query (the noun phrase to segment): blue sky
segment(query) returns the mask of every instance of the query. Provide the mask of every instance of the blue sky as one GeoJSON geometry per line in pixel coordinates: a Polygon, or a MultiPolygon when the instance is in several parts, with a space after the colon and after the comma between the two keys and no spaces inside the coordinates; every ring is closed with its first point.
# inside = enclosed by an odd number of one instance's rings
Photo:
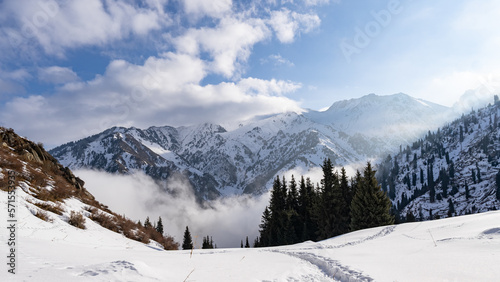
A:
{"type": "Polygon", "coordinates": [[[41,0],[4,0],[0,4],[0,125],[13,128],[18,132],[49,147],[97,133],[115,125],[145,128],[154,125],[188,125],[203,122],[220,122],[246,119],[253,116],[306,109],[322,110],[338,100],[360,97],[370,93],[387,95],[401,92],[451,107],[467,89],[481,89],[492,95],[499,89],[500,41],[499,26],[500,2],[492,0],[475,1],[455,0],[429,1],[393,0],[356,1],[338,0],[248,0],[242,1],[220,0],[209,1],[197,0],[75,0],[71,1],[41,0]]]}

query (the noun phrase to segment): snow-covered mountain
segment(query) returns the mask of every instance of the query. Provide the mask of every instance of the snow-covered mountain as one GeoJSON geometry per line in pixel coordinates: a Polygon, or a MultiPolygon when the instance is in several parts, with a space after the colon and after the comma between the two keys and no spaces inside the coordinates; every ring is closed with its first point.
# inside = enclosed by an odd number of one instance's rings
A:
{"type": "MultiPolygon", "coordinates": [[[[336,102],[327,110],[323,112],[311,112],[304,114],[309,118],[319,123],[332,125],[335,128],[352,136],[361,135],[369,138],[375,147],[387,148],[391,148],[414,141],[423,135],[430,129],[434,129],[444,124],[444,122],[450,119],[451,113],[451,109],[434,103],[412,97],[403,93],[385,96],[378,96],[374,94],[370,94],[359,99],[353,99],[336,102]]],[[[377,153],[376,149],[373,149],[373,153],[377,153]]]]}
{"type": "Polygon", "coordinates": [[[451,215],[460,215],[486,211],[500,208],[500,161],[500,124],[498,118],[500,114],[500,104],[496,98],[495,103],[481,109],[473,111],[427,135],[423,138],[404,148],[400,153],[387,157],[378,167],[377,178],[398,208],[403,218],[407,216],[409,212],[418,219],[422,220],[451,215]]]}
{"type": "Polygon", "coordinates": [[[407,144],[425,132],[434,129],[443,122],[447,108],[412,98],[404,93],[388,96],[377,96],[372,94],[360,98],[335,103],[330,109],[324,112],[309,111],[303,114],[286,113],[242,123],[229,131],[220,125],[206,124],[176,128],[167,126],[144,129],[114,127],[96,135],[74,142],[67,143],[50,151],[61,163],[73,169],[90,168],[125,173],[137,169],[142,170],[157,180],[165,179],[176,172],[187,175],[200,198],[211,199],[224,195],[247,193],[261,193],[274,176],[299,167],[303,170],[320,166],[325,158],[329,158],[338,166],[373,158],[392,151],[402,143],[407,144]]]}

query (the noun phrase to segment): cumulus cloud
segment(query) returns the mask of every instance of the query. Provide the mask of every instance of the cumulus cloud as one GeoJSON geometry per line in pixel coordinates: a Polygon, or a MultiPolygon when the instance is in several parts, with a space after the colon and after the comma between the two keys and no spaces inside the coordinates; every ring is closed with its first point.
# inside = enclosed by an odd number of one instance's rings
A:
{"type": "Polygon", "coordinates": [[[249,236],[250,241],[258,236],[258,228],[263,210],[268,203],[269,198],[267,194],[260,197],[235,196],[201,204],[197,203],[194,196],[193,190],[188,181],[182,174],[174,175],[163,183],[158,183],[141,172],[136,172],[130,175],[115,175],[102,172],[87,170],[79,170],[74,173],[86,181],[85,187],[102,203],[109,206],[113,211],[133,219],[143,221],[148,215],[152,221],[157,221],[160,215],[166,232],[174,237],[181,244],[185,227],[189,226],[192,235],[195,239],[197,247],[201,247],[202,238],[208,235],[212,236],[218,247],[239,247],[240,241],[249,236]]]}
{"type": "MultiPolygon", "coordinates": [[[[104,72],[84,81],[70,68],[52,65],[39,67],[36,72],[37,81],[54,85],[53,92],[12,98],[0,106],[0,119],[3,124],[14,128],[28,137],[45,143],[49,147],[80,138],[102,131],[112,126],[135,126],[144,128],[153,125],[188,125],[203,122],[221,123],[230,120],[245,120],[257,115],[265,115],[289,111],[302,112],[298,102],[285,96],[302,87],[301,83],[284,80],[243,77],[246,67],[254,46],[272,38],[274,29],[280,41],[290,43],[300,34],[312,31],[320,24],[319,18],[315,13],[303,14],[287,9],[254,7],[248,9],[241,5],[234,7],[231,0],[219,0],[211,3],[197,0],[186,0],[180,4],[183,13],[177,15],[165,9],[168,0],[145,0],[139,4],[134,1],[96,0],[82,1],[28,0],[21,5],[18,1],[8,0],[1,3],[0,16],[0,34],[7,37],[10,47],[1,42],[0,47],[3,51],[17,46],[15,57],[27,54],[25,59],[30,62],[38,51],[50,57],[64,57],[69,50],[92,46],[101,48],[104,53],[111,52],[111,44],[158,33],[155,42],[163,41],[155,54],[139,60],[118,58],[110,61],[104,72]],[[196,16],[201,18],[208,17],[209,21],[202,20],[190,23],[181,17],[196,16]],[[221,78],[222,82],[210,83],[205,79],[215,77],[221,78]],[[174,22],[183,26],[171,29],[174,22]]],[[[0,85],[4,86],[4,91],[20,93],[22,86],[0,76],[0,85]]],[[[289,61],[278,55],[268,57],[276,64],[294,65],[289,61]]],[[[6,52],[0,58],[9,56],[6,52]]]]}
{"type": "Polygon", "coordinates": [[[205,16],[216,17],[221,17],[231,11],[232,4],[232,0],[217,0],[213,1],[197,0],[184,0],[183,2],[185,11],[188,15],[197,18],[195,19],[201,18],[205,16]]]}
{"type": "Polygon", "coordinates": [[[121,60],[112,61],[103,75],[89,81],[79,81],[69,82],[59,87],[56,93],[51,96],[32,95],[28,97],[17,97],[6,103],[0,114],[0,120],[22,132],[30,132],[30,138],[52,145],[56,145],[97,133],[115,125],[145,127],[153,125],[170,125],[177,126],[208,122],[220,123],[229,120],[243,120],[253,116],[290,111],[300,111],[299,104],[283,95],[301,88],[300,84],[287,81],[250,78],[242,79],[237,82],[224,82],[217,84],[201,85],[201,81],[206,75],[207,63],[197,57],[186,54],[166,53],[159,57],[150,57],[141,66],[121,60]]]}
{"type": "Polygon", "coordinates": [[[66,49],[84,46],[101,45],[133,35],[144,35],[153,30],[157,30],[170,22],[159,5],[151,0],[141,7],[128,2],[120,1],[83,0],[65,1],[45,0],[47,1],[29,0],[21,2],[13,0],[6,0],[1,5],[0,19],[8,19],[12,21],[5,21],[6,26],[1,29],[13,47],[24,46],[30,42],[36,42],[48,54],[59,56],[64,56],[66,49]]]}
{"type": "Polygon", "coordinates": [[[242,62],[246,62],[250,55],[252,46],[258,42],[263,40],[269,36],[269,30],[262,20],[258,19],[249,19],[241,20],[234,18],[223,18],[216,27],[212,28],[206,27],[190,29],[180,37],[173,39],[178,52],[199,56],[201,52],[207,52],[210,56],[212,60],[208,65],[211,71],[218,74],[221,74],[226,77],[233,77],[238,68],[238,64],[242,62]]]}
{"type": "Polygon", "coordinates": [[[71,82],[78,81],[79,79],[77,74],[69,68],[56,66],[50,66],[52,67],[40,68],[38,72],[38,79],[44,82],[56,84],[63,84],[71,82]]]}
{"type": "Polygon", "coordinates": [[[280,42],[285,43],[292,43],[295,39],[296,35],[302,32],[307,33],[311,31],[319,26],[321,21],[317,14],[301,14],[284,8],[284,9],[277,11],[273,11],[269,20],[269,23],[272,27],[275,32],[277,37],[280,42]]]}

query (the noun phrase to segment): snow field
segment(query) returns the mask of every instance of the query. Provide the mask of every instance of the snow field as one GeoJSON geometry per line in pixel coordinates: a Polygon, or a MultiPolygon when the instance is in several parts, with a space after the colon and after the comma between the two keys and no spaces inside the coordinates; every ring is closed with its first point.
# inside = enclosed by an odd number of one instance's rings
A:
{"type": "MultiPolygon", "coordinates": [[[[15,276],[8,274],[5,268],[0,271],[0,281],[332,281],[333,277],[342,281],[493,281],[500,277],[500,211],[444,219],[368,229],[347,234],[316,243],[308,242],[290,246],[254,249],[225,249],[182,251],[163,251],[153,244],[147,245],[129,239],[101,227],[86,218],[87,230],[81,230],[69,225],[60,217],[49,212],[53,223],[43,221],[33,215],[24,199],[25,195],[20,195],[18,214],[19,269],[15,276]]],[[[64,203],[65,210],[81,210],[82,204],[71,198],[64,203]]],[[[6,212],[1,212],[0,219],[3,231],[6,223],[6,212]]],[[[0,204],[6,205],[6,193],[1,191],[0,204]]],[[[5,241],[6,232],[1,231],[0,240],[5,241]]],[[[1,252],[7,252],[4,246],[1,252]]]]}

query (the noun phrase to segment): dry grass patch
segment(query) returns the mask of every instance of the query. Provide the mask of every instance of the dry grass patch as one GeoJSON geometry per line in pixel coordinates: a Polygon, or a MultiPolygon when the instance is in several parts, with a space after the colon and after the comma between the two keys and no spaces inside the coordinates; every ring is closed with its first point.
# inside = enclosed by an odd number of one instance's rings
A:
{"type": "Polygon", "coordinates": [[[81,213],[78,213],[74,211],[71,211],[70,217],[68,221],[69,224],[81,229],[86,229],[85,224],[85,219],[81,213]]]}
{"type": "Polygon", "coordinates": [[[47,222],[53,222],[53,221],[45,211],[37,210],[35,214],[34,215],[39,218],[47,222]]]}
{"type": "Polygon", "coordinates": [[[56,205],[45,203],[34,203],[34,205],[44,210],[49,211],[56,214],[61,215],[62,215],[64,211],[61,207],[60,205],[56,205]]]}

